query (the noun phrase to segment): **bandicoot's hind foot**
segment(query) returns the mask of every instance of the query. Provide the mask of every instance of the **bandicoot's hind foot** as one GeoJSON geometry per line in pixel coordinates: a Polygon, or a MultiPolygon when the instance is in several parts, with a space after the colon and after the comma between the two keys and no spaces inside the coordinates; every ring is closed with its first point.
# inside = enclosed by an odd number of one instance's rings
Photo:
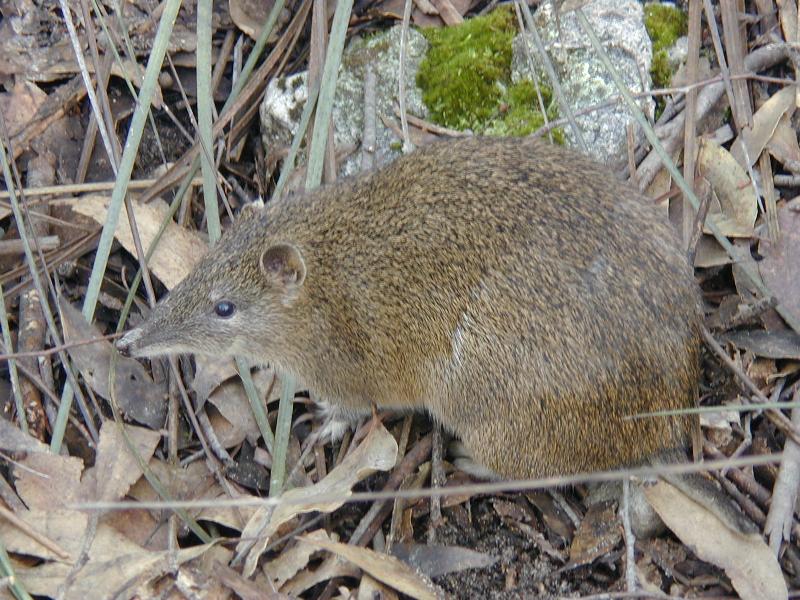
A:
{"type": "Polygon", "coordinates": [[[326,400],[316,400],[313,409],[315,419],[323,424],[317,431],[315,441],[325,444],[339,441],[344,436],[345,432],[356,427],[361,419],[370,415],[371,410],[359,410],[347,409],[326,400]]]}
{"type": "Polygon", "coordinates": [[[501,479],[500,475],[487,467],[475,461],[466,446],[460,440],[453,440],[448,446],[448,450],[454,465],[460,470],[476,479],[490,481],[496,481],[501,479]]]}

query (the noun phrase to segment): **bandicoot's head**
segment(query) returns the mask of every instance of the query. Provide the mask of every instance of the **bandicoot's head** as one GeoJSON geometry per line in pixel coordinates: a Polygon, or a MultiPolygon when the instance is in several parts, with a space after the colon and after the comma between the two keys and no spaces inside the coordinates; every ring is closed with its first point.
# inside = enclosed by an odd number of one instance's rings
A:
{"type": "Polygon", "coordinates": [[[163,300],[156,307],[142,324],[131,330],[115,344],[122,354],[136,357],[183,353],[252,357],[262,361],[280,350],[281,342],[299,318],[295,313],[303,295],[306,272],[306,262],[302,252],[295,243],[277,239],[268,232],[264,211],[256,208],[246,210],[216,245],[200,261],[189,275],[163,300]]]}

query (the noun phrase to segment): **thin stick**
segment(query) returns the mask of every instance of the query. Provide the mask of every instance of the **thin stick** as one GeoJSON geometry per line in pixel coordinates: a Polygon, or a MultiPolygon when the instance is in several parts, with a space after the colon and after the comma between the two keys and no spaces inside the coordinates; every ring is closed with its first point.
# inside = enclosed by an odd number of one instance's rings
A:
{"type": "Polygon", "coordinates": [[[406,102],[405,79],[406,65],[407,43],[408,32],[411,12],[412,0],[405,0],[401,34],[398,83],[399,107],[403,144],[403,153],[410,153],[414,147],[409,136],[407,115],[406,114],[406,102]]]}
{"type": "MultiPolygon", "coordinates": [[[[76,194],[109,191],[113,189],[115,182],[110,180],[109,182],[94,182],[78,184],[51,185],[47,186],[23,188],[23,191],[26,197],[30,198],[40,196],[71,196],[76,194]]],[[[147,189],[159,181],[158,179],[141,179],[131,181],[128,187],[129,191],[132,190],[147,189]]],[[[194,186],[198,186],[202,184],[202,178],[196,178],[190,181],[190,185],[194,186]]],[[[0,191],[0,199],[7,200],[10,196],[10,192],[6,191],[0,191]]]]}
{"type": "MultiPolygon", "coordinates": [[[[454,496],[486,494],[490,495],[502,492],[525,491],[567,486],[582,483],[597,483],[620,480],[630,477],[644,478],[691,473],[698,473],[733,467],[758,466],[779,463],[783,458],[782,452],[769,455],[754,455],[733,459],[707,461],[703,463],[684,463],[589,473],[524,480],[491,482],[447,487],[443,495],[454,496]]],[[[332,493],[309,496],[266,498],[247,497],[226,499],[218,498],[177,501],[108,501],[72,503],[66,508],[83,511],[134,510],[161,510],[213,508],[220,509],[234,507],[274,507],[279,505],[306,506],[324,502],[371,502],[398,499],[420,499],[443,494],[443,490],[420,489],[392,490],[383,491],[332,493]]]]}
{"type": "MultiPolygon", "coordinates": [[[[769,403],[768,399],[755,384],[728,355],[707,329],[703,328],[702,333],[704,339],[709,347],[722,361],[740,380],[751,393],[753,393],[760,403],[769,403]]],[[[779,411],[774,409],[766,409],[766,415],[775,425],[795,442],[800,443],[800,433],[794,427],[791,421],[779,411]]]]}
{"type": "Polygon", "coordinates": [[[631,500],[630,497],[630,479],[623,479],[622,484],[623,494],[621,512],[625,542],[626,560],[625,571],[627,592],[634,593],[637,589],[636,567],[634,553],[635,543],[635,538],[633,534],[631,522],[630,511],[631,500]]]}
{"type": "Polygon", "coordinates": [[[0,361],[7,361],[20,358],[48,356],[59,353],[73,347],[82,346],[111,340],[122,336],[122,333],[114,333],[93,338],[66,343],[47,349],[25,352],[21,352],[4,354],[0,354],[0,361]]]}
{"type": "MultiPolygon", "coordinates": [[[[683,175],[688,184],[694,191],[693,184],[695,177],[697,146],[696,137],[696,121],[695,117],[697,96],[697,91],[695,87],[686,93],[686,109],[687,117],[685,122],[684,133],[683,175]]],[[[698,76],[699,70],[699,54],[701,42],[701,0],[689,0],[689,34],[688,53],[686,65],[686,72],[689,83],[694,83],[698,76]]],[[[681,203],[681,238],[685,248],[691,248],[694,215],[694,211],[688,196],[684,194],[681,203]]]]}

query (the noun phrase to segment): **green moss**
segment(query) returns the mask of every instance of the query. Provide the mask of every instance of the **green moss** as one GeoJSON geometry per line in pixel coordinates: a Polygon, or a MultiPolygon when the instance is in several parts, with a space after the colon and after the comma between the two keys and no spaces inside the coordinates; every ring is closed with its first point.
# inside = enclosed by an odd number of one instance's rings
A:
{"type": "MultiPolygon", "coordinates": [[[[505,136],[525,136],[534,132],[545,124],[545,120],[542,114],[538,109],[539,105],[534,84],[526,79],[509,87],[501,100],[499,113],[487,124],[483,133],[488,135],[505,136]]],[[[558,117],[555,103],[553,102],[551,89],[540,85],[540,89],[549,120],[554,120],[558,117]]],[[[563,144],[564,140],[563,130],[557,129],[553,131],[553,138],[556,143],[563,144]]]]}
{"type": "Polygon", "coordinates": [[[646,6],[644,10],[645,16],[645,25],[652,42],[655,51],[669,49],[679,37],[687,34],[688,22],[688,16],[674,5],[653,3],[646,6]]]}
{"type": "Polygon", "coordinates": [[[669,61],[667,51],[661,50],[653,54],[652,62],[650,72],[654,87],[659,88],[664,88],[669,87],[673,73],[669,61]]]}
{"type": "Polygon", "coordinates": [[[485,16],[469,19],[459,26],[423,30],[430,44],[429,50],[420,67],[417,78],[417,83],[423,91],[423,99],[428,107],[435,122],[457,129],[476,129],[491,116],[499,102],[502,92],[498,83],[510,81],[511,45],[514,35],[513,12],[500,8],[485,16]]]}
{"type": "MultiPolygon", "coordinates": [[[[669,87],[674,73],[669,60],[668,51],[679,37],[687,34],[688,28],[688,16],[675,6],[656,3],[652,3],[645,6],[644,10],[645,18],[645,26],[653,45],[653,56],[650,72],[654,88],[661,88],[669,87]]],[[[660,116],[664,109],[666,101],[664,97],[659,97],[656,102],[656,117],[660,116]]]]}
{"type": "MultiPolygon", "coordinates": [[[[459,130],[470,129],[476,133],[491,135],[527,135],[542,126],[544,120],[539,110],[533,84],[528,81],[511,85],[512,41],[516,34],[515,18],[509,7],[502,7],[485,16],[469,19],[459,26],[423,30],[430,47],[417,75],[417,84],[422,89],[424,101],[434,122],[459,130]]],[[[542,86],[548,117],[555,115],[550,90],[542,86]]],[[[555,135],[563,141],[563,135],[555,135]]]]}
{"type": "Polygon", "coordinates": [[[651,75],[655,87],[668,87],[673,73],[670,67],[668,57],[668,51],[678,38],[688,33],[688,17],[683,11],[671,5],[653,3],[648,5],[644,8],[645,18],[645,26],[653,44],[653,59],[651,69],[651,75]]]}

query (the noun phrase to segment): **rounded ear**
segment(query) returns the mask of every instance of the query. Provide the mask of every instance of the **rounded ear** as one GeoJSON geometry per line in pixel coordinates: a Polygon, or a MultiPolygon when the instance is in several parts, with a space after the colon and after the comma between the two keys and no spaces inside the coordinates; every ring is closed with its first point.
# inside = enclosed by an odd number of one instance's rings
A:
{"type": "Polygon", "coordinates": [[[303,284],[306,274],[306,267],[304,259],[299,249],[292,244],[280,243],[271,246],[264,251],[260,258],[260,265],[262,273],[270,280],[286,286],[299,286],[303,284]]]}

